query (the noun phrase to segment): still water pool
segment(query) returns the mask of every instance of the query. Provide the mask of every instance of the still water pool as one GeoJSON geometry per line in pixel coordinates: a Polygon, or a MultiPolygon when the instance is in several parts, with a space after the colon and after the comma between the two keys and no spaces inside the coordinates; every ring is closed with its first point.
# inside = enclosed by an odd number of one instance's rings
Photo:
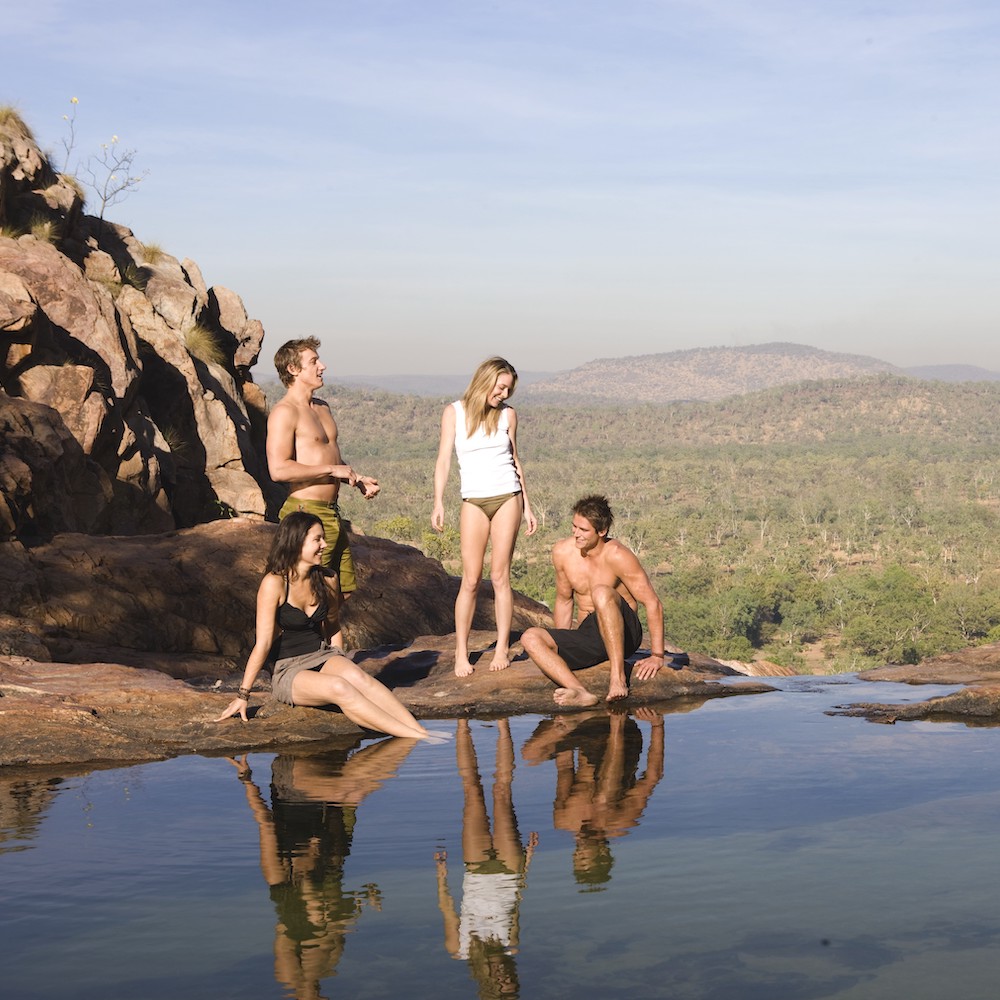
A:
{"type": "Polygon", "coordinates": [[[1000,729],[920,722],[883,726],[824,713],[848,702],[920,700],[946,690],[865,683],[842,677],[780,679],[782,691],[650,711],[441,723],[455,738],[438,746],[395,740],[345,740],[305,755],[252,753],[246,761],[195,757],[58,779],[0,774],[0,992],[8,1000],[186,1000],[236,998],[674,998],[678,1000],[876,1000],[994,1000],[1000,980],[1000,729]]]}

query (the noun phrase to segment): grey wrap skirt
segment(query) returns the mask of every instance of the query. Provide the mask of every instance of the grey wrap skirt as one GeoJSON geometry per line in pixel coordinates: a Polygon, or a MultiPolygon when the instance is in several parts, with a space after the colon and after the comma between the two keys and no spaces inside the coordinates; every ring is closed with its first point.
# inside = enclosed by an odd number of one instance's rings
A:
{"type": "Polygon", "coordinates": [[[281,659],[275,662],[272,675],[272,695],[276,700],[289,705],[294,705],[292,694],[292,683],[296,674],[303,670],[318,670],[332,657],[344,654],[342,648],[323,645],[315,651],[281,659]]]}

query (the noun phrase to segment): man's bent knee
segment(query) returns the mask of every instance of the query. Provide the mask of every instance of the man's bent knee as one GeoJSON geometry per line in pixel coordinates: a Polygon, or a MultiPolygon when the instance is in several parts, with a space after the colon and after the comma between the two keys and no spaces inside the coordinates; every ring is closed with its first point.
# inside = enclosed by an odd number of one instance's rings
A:
{"type": "Polygon", "coordinates": [[[534,626],[524,631],[521,637],[521,643],[525,650],[530,653],[534,649],[542,648],[545,644],[549,634],[546,630],[538,626],[534,626]]]}
{"type": "Polygon", "coordinates": [[[598,585],[593,588],[591,595],[595,608],[608,605],[618,608],[620,595],[615,588],[605,585],[598,585]]]}

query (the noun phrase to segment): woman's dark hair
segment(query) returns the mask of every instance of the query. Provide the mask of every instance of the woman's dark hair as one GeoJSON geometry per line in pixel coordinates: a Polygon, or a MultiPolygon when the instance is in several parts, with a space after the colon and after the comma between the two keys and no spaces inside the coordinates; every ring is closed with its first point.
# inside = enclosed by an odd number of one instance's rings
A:
{"type": "MultiPolygon", "coordinates": [[[[307,535],[314,526],[318,525],[322,529],[322,521],[316,515],[301,511],[296,511],[289,514],[280,522],[272,542],[265,568],[265,573],[272,573],[285,578],[291,578],[298,564],[307,535]]],[[[317,566],[310,570],[309,574],[311,586],[317,603],[326,601],[325,577],[321,566],[317,566]]]]}

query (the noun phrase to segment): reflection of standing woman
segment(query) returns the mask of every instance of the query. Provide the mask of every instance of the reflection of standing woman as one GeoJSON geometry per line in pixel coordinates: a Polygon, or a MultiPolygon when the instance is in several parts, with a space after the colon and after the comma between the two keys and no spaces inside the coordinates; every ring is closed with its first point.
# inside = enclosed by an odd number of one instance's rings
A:
{"type": "Polygon", "coordinates": [[[466,960],[479,988],[480,997],[520,996],[515,959],[519,942],[519,907],[533,853],[538,841],[537,833],[530,833],[526,847],[522,844],[513,805],[512,786],[515,753],[507,719],[497,721],[497,742],[492,804],[493,828],[492,832],[474,744],[468,721],[460,719],[456,735],[456,756],[464,794],[462,837],[464,872],[460,913],[457,909],[447,881],[447,851],[436,853],[438,901],[443,918],[446,949],[453,958],[466,960]]]}
{"type": "Polygon", "coordinates": [[[463,576],[455,607],[456,639],[455,674],[460,677],[472,674],[468,645],[487,545],[492,542],[491,567],[497,634],[496,648],[490,669],[503,670],[509,665],[508,649],[513,610],[513,597],[510,582],[510,566],[522,515],[526,521],[529,536],[538,526],[529,504],[516,446],[517,417],[515,411],[504,403],[516,386],[517,374],[512,365],[501,357],[492,357],[478,367],[462,399],[447,406],[442,415],[439,451],[435,468],[432,525],[437,532],[444,528],[444,491],[450,470],[452,447],[457,453],[461,475],[461,496],[460,533],[463,576]]]}

